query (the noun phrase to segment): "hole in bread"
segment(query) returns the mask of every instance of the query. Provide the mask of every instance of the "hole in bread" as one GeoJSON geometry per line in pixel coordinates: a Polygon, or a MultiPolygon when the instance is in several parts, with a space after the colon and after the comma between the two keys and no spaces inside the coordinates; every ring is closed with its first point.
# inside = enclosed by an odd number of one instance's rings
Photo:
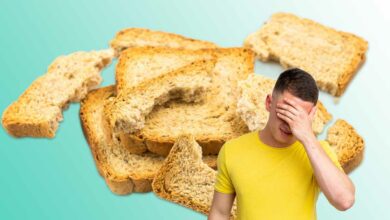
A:
{"type": "Polygon", "coordinates": [[[72,73],[65,73],[65,77],[70,80],[71,79],[75,78],[74,77],[74,74],[72,73]]]}

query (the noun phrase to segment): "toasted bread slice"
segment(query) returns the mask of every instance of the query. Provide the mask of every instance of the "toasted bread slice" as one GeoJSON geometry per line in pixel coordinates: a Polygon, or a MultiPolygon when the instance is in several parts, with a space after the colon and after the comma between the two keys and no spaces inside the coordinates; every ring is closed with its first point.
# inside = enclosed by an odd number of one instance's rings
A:
{"type": "Polygon", "coordinates": [[[213,43],[201,40],[197,40],[189,38],[176,34],[159,31],[152,30],[141,28],[128,28],[118,32],[113,40],[111,40],[110,45],[116,52],[116,54],[120,54],[120,52],[128,48],[141,47],[149,46],[154,47],[165,47],[183,49],[190,49],[194,50],[199,49],[215,48],[218,46],[213,43]]]}
{"type": "MultiPolygon", "coordinates": [[[[176,203],[207,215],[210,211],[214,190],[217,172],[206,165],[202,160],[202,148],[197,143],[192,135],[182,134],[177,140],[163,164],[157,173],[152,183],[153,192],[163,199],[176,203]]],[[[234,203],[231,216],[236,216],[236,203],[234,203]]]]}
{"type": "Polygon", "coordinates": [[[133,133],[143,128],[146,116],[151,112],[154,106],[161,105],[172,99],[180,99],[186,102],[200,102],[207,97],[206,91],[209,91],[212,83],[213,71],[216,59],[212,60],[204,60],[198,61],[169,73],[142,82],[138,85],[131,88],[126,91],[121,91],[110,107],[107,108],[106,114],[114,133],[122,132],[127,133],[133,133]]]}
{"type": "Polygon", "coordinates": [[[142,82],[168,73],[188,65],[196,61],[211,59],[215,59],[214,55],[206,50],[188,50],[168,48],[138,47],[136,48],[131,48],[124,50],[119,58],[116,68],[116,88],[119,95],[123,91],[127,91],[127,89],[136,86],[142,82]]]}
{"type": "Polygon", "coordinates": [[[100,74],[101,70],[111,62],[114,52],[110,49],[105,50],[85,52],[77,52],[56,58],[48,68],[47,73],[36,79],[22,95],[3,112],[2,123],[7,132],[11,135],[18,137],[28,136],[53,138],[54,137],[60,121],[63,119],[62,110],[66,108],[70,102],[77,102],[84,98],[88,91],[100,84],[102,80],[100,74]]]}
{"type": "MultiPolygon", "coordinates": [[[[149,152],[141,155],[131,154],[127,148],[119,145],[115,145],[111,139],[112,135],[104,114],[104,106],[107,102],[111,102],[116,95],[114,86],[110,86],[91,91],[81,103],[80,113],[80,117],[83,130],[90,147],[95,163],[100,174],[105,180],[112,192],[118,194],[128,194],[134,192],[147,192],[151,190],[151,183],[156,173],[162,164],[165,158],[149,152]]],[[[216,156],[204,157],[204,161],[212,167],[216,169],[216,156]]]]}
{"type": "MultiPolygon", "coordinates": [[[[257,74],[253,74],[255,75],[250,75],[247,79],[239,82],[239,91],[240,95],[237,104],[237,113],[248,126],[249,130],[252,131],[259,129],[263,129],[267,122],[269,114],[265,107],[265,102],[267,94],[271,94],[276,81],[267,77],[257,74]]],[[[326,109],[319,100],[317,103],[317,109],[314,120],[312,126],[314,133],[318,134],[322,132],[325,125],[331,120],[332,116],[326,109]]]]}
{"type": "MultiPolygon", "coordinates": [[[[193,134],[198,142],[203,148],[204,155],[214,154],[218,154],[220,148],[225,141],[241,135],[248,132],[248,128],[236,113],[236,104],[238,96],[237,86],[237,82],[247,78],[249,74],[253,74],[254,64],[254,54],[248,50],[241,48],[229,48],[227,49],[203,50],[203,52],[195,51],[192,53],[205,53],[206,56],[216,57],[217,61],[214,70],[214,76],[212,89],[205,101],[201,103],[189,103],[174,101],[170,101],[161,106],[157,106],[146,117],[144,127],[138,132],[132,135],[127,136],[130,140],[124,140],[126,135],[122,135],[121,143],[136,143],[137,148],[132,152],[141,153],[148,150],[157,154],[165,156],[169,153],[170,149],[180,134],[184,132],[193,134]]],[[[165,48],[160,55],[158,53],[151,55],[151,60],[158,60],[168,55],[165,48]]],[[[133,59],[128,62],[138,62],[133,59]]]]}
{"type": "Polygon", "coordinates": [[[356,131],[351,125],[344,120],[338,119],[328,130],[327,137],[326,139],[329,143],[332,149],[334,150],[338,157],[338,159],[343,168],[346,173],[350,173],[359,166],[363,159],[365,144],[363,139],[356,131]]]}
{"type": "Polygon", "coordinates": [[[363,39],[355,35],[349,33],[338,31],[315,22],[308,19],[301,18],[292,14],[284,13],[276,13],[257,31],[249,35],[244,42],[244,46],[251,48],[257,55],[260,60],[265,61],[274,60],[279,62],[284,68],[297,67],[303,69],[312,75],[316,81],[319,88],[335,96],[341,96],[360,65],[364,61],[368,43],[363,39]]]}

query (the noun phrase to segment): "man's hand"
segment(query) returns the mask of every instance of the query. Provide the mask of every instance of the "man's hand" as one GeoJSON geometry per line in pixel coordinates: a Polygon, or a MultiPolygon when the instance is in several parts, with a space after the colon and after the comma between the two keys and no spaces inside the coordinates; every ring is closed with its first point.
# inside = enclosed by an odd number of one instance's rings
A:
{"type": "Polygon", "coordinates": [[[313,107],[309,113],[308,113],[299,105],[294,101],[290,99],[284,98],[286,104],[282,103],[278,103],[276,108],[277,116],[286,122],[290,127],[292,133],[298,140],[302,142],[307,137],[313,135],[312,124],[316,110],[316,106],[313,107]]]}

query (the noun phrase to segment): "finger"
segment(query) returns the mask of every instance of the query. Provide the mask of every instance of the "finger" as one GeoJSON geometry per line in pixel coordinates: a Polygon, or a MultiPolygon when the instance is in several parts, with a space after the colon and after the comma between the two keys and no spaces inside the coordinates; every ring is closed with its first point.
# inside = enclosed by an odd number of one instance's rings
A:
{"type": "Polygon", "coordinates": [[[292,120],[288,117],[280,113],[277,113],[277,116],[286,122],[290,125],[292,122],[292,120]]]}
{"type": "Polygon", "coordinates": [[[281,114],[286,116],[290,118],[292,120],[294,120],[295,116],[294,114],[287,110],[282,109],[278,108],[276,110],[277,113],[281,113],[281,114]]]}
{"type": "Polygon", "coordinates": [[[296,109],[297,110],[303,110],[294,100],[286,98],[282,99],[289,105],[296,109]]]}
{"type": "Polygon", "coordinates": [[[279,103],[277,104],[277,108],[279,108],[290,111],[292,113],[295,115],[298,115],[298,110],[291,106],[291,105],[279,103]]]}

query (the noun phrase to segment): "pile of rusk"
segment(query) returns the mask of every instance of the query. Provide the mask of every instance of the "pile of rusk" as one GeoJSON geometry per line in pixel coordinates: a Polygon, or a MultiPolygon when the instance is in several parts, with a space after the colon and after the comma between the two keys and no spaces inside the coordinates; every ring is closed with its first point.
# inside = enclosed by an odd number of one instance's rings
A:
{"type": "MultiPolygon", "coordinates": [[[[319,88],[337,97],[342,95],[348,83],[364,60],[368,45],[365,40],[352,34],[339,31],[288,13],[276,13],[257,31],[246,38],[242,47],[222,48],[213,43],[189,38],[174,34],[138,28],[131,28],[120,31],[110,43],[110,49],[86,52],[77,52],[55,59],[45,74],[35,80],[21,96],[5,110],[2,119],[3,126],[12,136],[54,137],[63,111],[70,102],[81,102],[80,113],[81,123],[99,172],[113,193],[120,194],[152,191],[161,197],[208,215],[212,199],[216,174],[216,161],[219,150],[226,141],[264,127],[268,117],[264,104],[266,95],[272,91],[275,80],[254,73],[255,56],[262,61],[276,60],[285,68],[298,67],[312,74],[319,88]],[[115,69],[116,85],[96,89],[102,80],[100,73],[115,57],[119,59],[115,69]]],[[[359,165],[363,157],[364,141],[351,125],[339,118],[328,130],[326,138],[347,174],[359,165]]],[[[313,126],[314,133],[319,134],[332,117],[319,100],[313,126]]],[[[233,207],[232,218],[236,214],[233,207]]]]}

